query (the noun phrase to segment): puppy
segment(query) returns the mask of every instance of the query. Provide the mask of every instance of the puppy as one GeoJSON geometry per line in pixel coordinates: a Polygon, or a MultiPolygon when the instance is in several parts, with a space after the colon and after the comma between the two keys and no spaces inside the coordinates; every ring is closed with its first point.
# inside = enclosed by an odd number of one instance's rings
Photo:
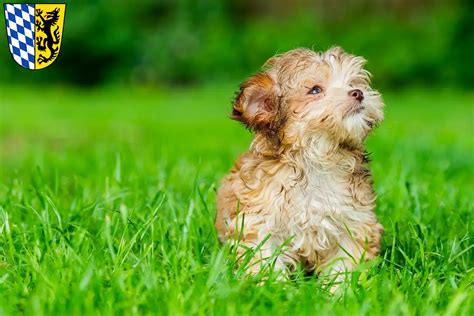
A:
{"type": "Polygon", "coordinates": [[[298,264],[318,272],[330,271],[343,278],[344,272],[352,270],[358,263],[375,257],[379,251],[381,235],[383,230],[374,213],[375,194],[364,148],[364,141],[373,128],[383,120],[383,102],[380,94],[370,87],[370,75],[363,67],[366,61],[362,58],[347,53],[337,47],[324,52],[315,52],[309,49],[299,48],[271,58],[266,62],[261,72],[251,77],[240,86],[240,91],[234,102],[231,118],[243,123],[255,133],[249,150],[239,157],[229,174],[223,180],[217,196],[217,216],[215,225],[221,241],[228,241],[238,246],[241,253],[250,248],[255,250],[248,272],[256,273],[263,267],[270,265],[281,272],[290,271],[298,264]]]}

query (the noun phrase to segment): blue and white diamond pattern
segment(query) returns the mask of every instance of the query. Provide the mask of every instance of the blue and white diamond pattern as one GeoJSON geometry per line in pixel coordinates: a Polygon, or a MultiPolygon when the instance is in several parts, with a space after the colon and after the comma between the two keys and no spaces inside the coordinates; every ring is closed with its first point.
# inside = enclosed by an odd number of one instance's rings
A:
{"type": "Polygon", "coordinates": [[[5,4],[4,9],[6,18],[7,30],[10,52],[11,52],[15,61],[23,67],[29,69],[35,69],[35,49],[34,45],[35,29],[35,6],[31,4],[5,4]]]}

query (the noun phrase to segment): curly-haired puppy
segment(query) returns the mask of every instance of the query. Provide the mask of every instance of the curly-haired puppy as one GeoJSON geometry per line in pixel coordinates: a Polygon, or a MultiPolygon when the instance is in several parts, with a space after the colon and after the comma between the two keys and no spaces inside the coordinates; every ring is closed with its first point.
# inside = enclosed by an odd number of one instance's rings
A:
{"type": "Polygon", "coordinates": [[[266,62],[262,71],[244,82],[233,105],[232,118],[245,124],[255,133],[249,151],[240,156],[228,175],[224,179],[218,192],[216,227],[221,241],[229,241],[243,250],[250,247],[256,250],[249,272],[258,272],[270,260],[276,270],[286,271],[301,263],[309,270],[339,272],[350,271],[359,262],[375,257],[379,251],[382,228],[374,213],[375,196],[364,150],[364,140],[376,124],[382,121],[384,104],[379,93],[370,87],[370,74],[363,68],[365,59],[347,53],[336,47],[323,53],[301,48],[273,57],[266,62]]]}

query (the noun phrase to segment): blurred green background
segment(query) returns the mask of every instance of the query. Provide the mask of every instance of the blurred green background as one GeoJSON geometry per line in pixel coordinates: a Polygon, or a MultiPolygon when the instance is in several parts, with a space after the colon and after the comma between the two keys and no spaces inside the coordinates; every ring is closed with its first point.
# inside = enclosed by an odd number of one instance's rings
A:
{"type": "MultiPolygon", "coordinates": [[[[138,1],[83,0],[68,1],[64,39],[60,57],[48,70],[35,73],[19,69],[11,60],[4,32],[0,38],[0,83],[56,83],[89,86],[118,83],[144,85],[186,85],[210,82],[239,80],[256,71],[266,59],[274,54],[300,46],[313,47],[318,51],[334,45],[341,45],[348,51],[365,57],[369,60],[368,69],[374,73],[376,85],[400,88],[415,85],[469,87],[474,86],[474,34],[473,30],[474,2],[467,0],[336,0],[328,1],[320,0],[272,1],[256,0],[200,1],[178,0],[144,0],[138,1]]],[[[4,21],[2,17],[0,27],[4,29],[4,21]]],[[[55,2],[43,0],[39,3],[55,2]]],[[[14,1],[28,3],[34,1],[14,1]]]]}

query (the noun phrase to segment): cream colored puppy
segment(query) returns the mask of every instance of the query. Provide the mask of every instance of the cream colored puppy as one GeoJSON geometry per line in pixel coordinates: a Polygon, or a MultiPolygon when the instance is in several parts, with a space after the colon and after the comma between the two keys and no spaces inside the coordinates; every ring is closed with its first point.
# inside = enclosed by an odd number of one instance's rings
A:
{"type": "Polygon", "coordinates": [[[340,272],[353,269],[360,261],[374,258],[379,251],[381,234],[383,230],[374,213],[375,196],[364,150],[364,140],[373,128],[383,120],[383,102],[379,93],[370,87],[369,73],[363,69],[366,60],[344,52],[341,48],[333,48],[325,52],[317,52],[307,49],[299,48],[271,58],[265,64],[263,70],[243,83],[233,106],[232,118],[243,123],[251,129],[255,135],[248,152],[240,156],[228,175],[224,179],[218,193],[216,226],[220,239],[244,246],[258,249],[249,271],[256,272],[273,257],[275,269],[287,271],[300,262],[309,270],[340,272]],[[284,245],[276,259],[271,255],[284,245]]]}

